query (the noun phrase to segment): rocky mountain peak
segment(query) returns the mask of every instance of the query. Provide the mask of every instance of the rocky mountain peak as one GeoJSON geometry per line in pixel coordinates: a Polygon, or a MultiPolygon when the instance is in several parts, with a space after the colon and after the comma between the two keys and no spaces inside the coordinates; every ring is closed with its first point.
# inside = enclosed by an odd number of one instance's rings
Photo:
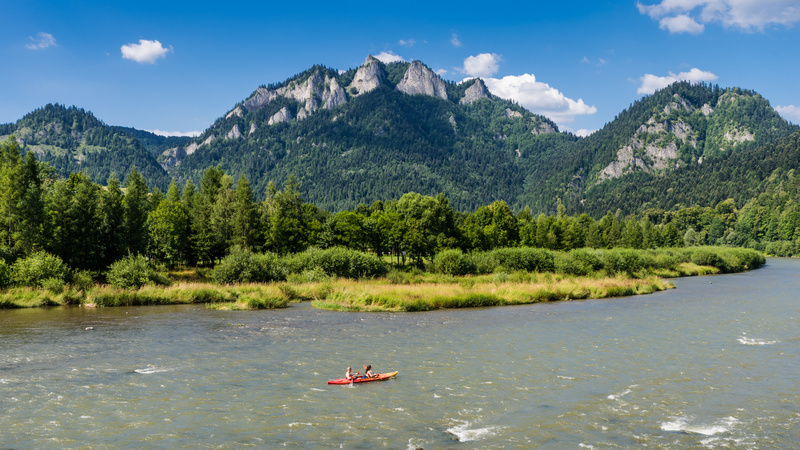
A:
{"type": "Polygon", "coordinates": [[[459,104],[466,105],[470,104],[480,99],[488,97],[488,91],[482,79],[477,78],[473,84],[466,89],[464,97],[459,101],[459,104]]]}
{"type": "Polygon", "coordinates": [[[410,65],[401,81],[397,86],[398,91],[411,95],[418,94],[422,94],[439,97],[446,100],[448,98],[444,81],[437,75],[418,60],[410,65]]]}
{"type": "Polygon", "coordinates": [[[360,95],[371,91],[380,86],[385,78],[385,73],[380,61],[368,54],[364,64],[357,71],[349,88],[354,95],[360,95]]]}

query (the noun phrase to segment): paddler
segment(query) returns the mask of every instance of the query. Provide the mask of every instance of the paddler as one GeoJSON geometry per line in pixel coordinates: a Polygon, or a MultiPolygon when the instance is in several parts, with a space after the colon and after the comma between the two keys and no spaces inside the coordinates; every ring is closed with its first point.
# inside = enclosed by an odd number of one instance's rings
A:
{"type": "Polygon", "coordinates": [[[358,371],[355,376],[352,374],[352,370],[351,367],[348,367],[345,375],[345,379],[350,380],[356,379],[359,374],[360,376],[360,373],[358,371]]]}

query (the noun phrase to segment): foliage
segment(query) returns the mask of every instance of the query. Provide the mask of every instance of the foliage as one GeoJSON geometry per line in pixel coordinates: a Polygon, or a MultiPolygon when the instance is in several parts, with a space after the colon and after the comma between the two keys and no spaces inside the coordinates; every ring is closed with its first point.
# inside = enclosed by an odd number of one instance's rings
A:
{"type": "Polygon", "coordinates": [[[24,286],[42,286],[48,280],[59,280],[63,283],[67,278],[69,270],[66,264],[57,256],[48,253],[44,251],[38,251],[27,257],[17,260],[12,267],[12,276],[15,283],[24,286]]]}
{"type": "Polygon", "coordinates": [[[169,285],[169,280],[167,277],[165,268],[158,265],[153,261],[140,254],[135,255],[130,255],[112,264],[107,272],[106,277],[110,285],[125,289],[138,289],[147,284],[164,285],[169,285]]]}
{"type": "Polygon", "coordinates": [[[286,276],[284,267],[282,262],[276,254],[272,253],[257,254],[244,248],[236,246],[232,248],[230,253],[214,268],[212,275],[215,281],[221,284],[227,284],[257,282],[267,282],[284,280],[286,276]]]}

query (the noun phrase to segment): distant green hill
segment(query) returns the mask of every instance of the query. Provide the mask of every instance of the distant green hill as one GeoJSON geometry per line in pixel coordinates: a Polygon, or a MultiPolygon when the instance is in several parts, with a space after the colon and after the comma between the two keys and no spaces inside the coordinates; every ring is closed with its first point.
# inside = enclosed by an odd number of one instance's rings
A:
{"type": "Polygon", "coordinates": [[[90,177],[95,182],[104,184],[113,172],[122,180],[134,166],[153,186],[165,189],[169,182],[169,176],[143,144],[128,129],[108,126],[96,118],[92,113],[76,107],[67,107],[56,104],[49,104],[28,114],[14,124],[4,125],[1,131],[3,135],[14,134],[21,143],[22,151],[32,151],[39,160],[47,162],[54,166],[61,175],[67,176],[72,172],[82,172],[90,177]]]}

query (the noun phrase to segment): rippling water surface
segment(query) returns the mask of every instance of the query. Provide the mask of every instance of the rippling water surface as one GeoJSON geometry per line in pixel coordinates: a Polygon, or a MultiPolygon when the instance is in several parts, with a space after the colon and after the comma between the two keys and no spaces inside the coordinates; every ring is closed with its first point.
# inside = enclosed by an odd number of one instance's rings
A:
{"type": "Polygon", "coordinates": [[[392,314],[337,313],[316,310],[303,303],[278,311],[238,312],[207,311],[201,306],[115,308],[64,308],[0,311],[0,448],[134,448],[149,447],[194,448],[284,447],[295,448],[514,448],[626,448],[631,447],[792,448],[800,441],[800,305],[800,260],[770,259],[767,266],[751,273],[675,280],[678,289],[646,296],[509,307],[392,314]],[[378,371],[400,370],[395,380],[353,386],[327,386],[326,380],[341,377],[348,365],[358,368],[369,363],[378,371]]]}

